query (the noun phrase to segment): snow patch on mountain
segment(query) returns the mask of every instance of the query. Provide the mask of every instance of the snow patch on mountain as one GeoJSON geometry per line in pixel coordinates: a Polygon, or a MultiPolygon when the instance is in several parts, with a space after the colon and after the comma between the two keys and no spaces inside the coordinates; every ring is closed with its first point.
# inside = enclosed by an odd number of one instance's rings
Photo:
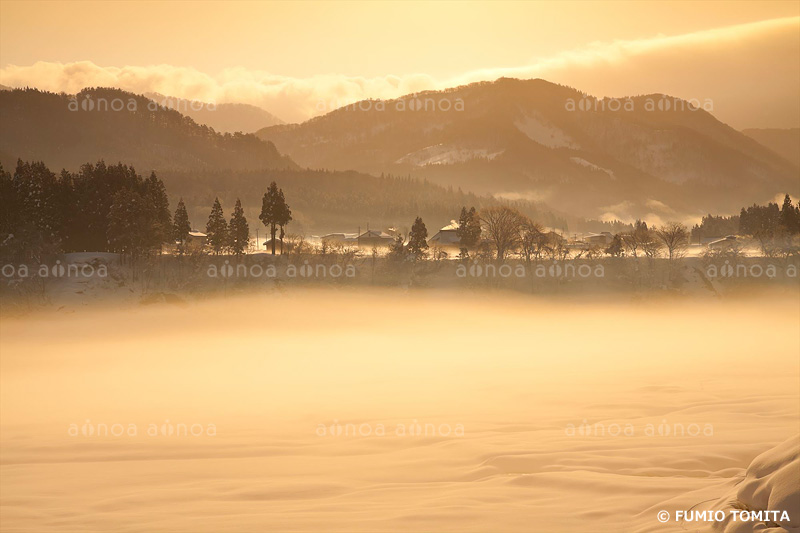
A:
{"type": "Polygon", "coordinates": [[[515,127],[533,141],[550,148],[566,148],[579,149],[580,147],[567,133],[546,121],[539,113],[533,113],[524,115],[514,121],[515,127]]]}
{"type": "Polygon", "coordinates": [[[589,168],[593,170],[600,171],[605,173],[612,179],[617,179],[613,171],[599,166],[584,159],[579,157],[569,157],[572,162],[581,166],[589,168]]]}
{"type": "Polygon", "coordinates": [[[410,164],[415,166],[440,165],[458,163],[481,158],[491,160],[504,152],[504,150],[499,150],[493,151],[485,148],[477,149],[472,149],[442,144],[438,144],[407,154],[396,161],[397,164],[410,164]]]}

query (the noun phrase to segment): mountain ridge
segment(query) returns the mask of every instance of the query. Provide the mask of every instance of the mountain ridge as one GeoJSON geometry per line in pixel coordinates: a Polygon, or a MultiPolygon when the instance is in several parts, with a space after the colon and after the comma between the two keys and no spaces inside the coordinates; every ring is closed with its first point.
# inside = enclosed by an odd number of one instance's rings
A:
{"type": "Polygon", "coordinates": [[[241,103],[210,103],[173,97],[154,92],[149,92],[142,95],[163,106],[177,110],[183,114],[189,116],[199,124],[204,124],[213,128],[216,132],[229,133],[241,132],[246,133],[253,133],[260,129],[275,125],[286,124],[283,120],[263,108],[249,104],[241,103]]]}
{"type": "Polygon", "coordinates": [[[386,101],[364,100],[296,125],[274,126],[257,131],[259,137],[272,142],[302,166],[377,173],[408,173],[443,185],[460,186],[475,192],[538,199],[559,210],[610,219],[695,217],[710,211],[732,212],[754,201],[762,201],[784,192],[797,193],[797,176],[791,164],[748,137],[718,120],[700,104],[658,94],[599,99],[573,88],[541,80],[498,79],[494,82],[479,82],[442,91],[425,91],[386,101]]]}
{"type": "Polygon", "coordinates": [[[0,92],[0,161],[11,168],[17,158],[43,161],[51,167],[74,170],[87,161],[106,160],[110,165],[119,161],[142,170],[176,170],[298,168],[291,159],[279,153],[272,142],[260,140],[252,134],[218,133],[175,110],[162,106],[143,96],[113,88],[88,88],[75,95],[58,94],[32,89],[17,89],[0,92]]]}

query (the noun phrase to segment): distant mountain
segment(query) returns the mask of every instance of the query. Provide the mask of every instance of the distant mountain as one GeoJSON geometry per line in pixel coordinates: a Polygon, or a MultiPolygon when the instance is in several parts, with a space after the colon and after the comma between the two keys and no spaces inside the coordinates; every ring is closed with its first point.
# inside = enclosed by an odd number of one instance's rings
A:
{"type": "Polygon", "coordinates": [[[7,91],[12,90],[12,88],[4,85],[0,84],[0,91],[7,91]]]}
{"type": "Polygon", "coordinates": [[[99,88],[83,90],[76,95],[54,94],[33,89],[0,91],[0,162],[12,169],[17,159],[44,161],[51,168],[76,170],[81,164],[102,159],[109,163],[123,162],[132,165],[140,172],[167,170],[274,169],[297,168],[292,160],[281,155],[272,143],[261,140],[251,134],[219,134],[174,110],[165,108],[142,96],[116,89],[99,88]]]}
{"type": "Polygon", "coordinates": [[[165,107],[176,110],[190,117],[197,123],[207,125],[216,131],[224,133],[233,133],[238,132],[253,133],[262,128],[285,123],[282,120],[263,109],[249,104],[233,103],[212,104],[203,102],[187,100],[163,95],[159,93],[144,93],[146,97],[165,107]]]}
{"type": "Polygon", "coordinates": [[[748,129],[742,130],[742,133],[755,140],[800,168],[800,128],[792,128],[790,129],[748,129]]]}
{"type": "Polygon", "coordinates": [[[368,100],[351,105],[298,125],[273,126],[259,131],[257,136],[270,141],[304,167],[350,169],[376,174],[383,172],[423,177],[439,184],[457,186],[480,193],[543,200],[556,209],[585,216],[610,218],[654,215],[664,220],[715,212],[733,212],[750,203],[770,199],[782,192],[798,193],[797,171],[787,162],[748,137],[715,119],[711,114],[680,100],[662,95],[639,96],[628,99],[596,99],[573,89],[540,80],[499,79],[443,91],[414,94],[390,101],[368,100]]]}

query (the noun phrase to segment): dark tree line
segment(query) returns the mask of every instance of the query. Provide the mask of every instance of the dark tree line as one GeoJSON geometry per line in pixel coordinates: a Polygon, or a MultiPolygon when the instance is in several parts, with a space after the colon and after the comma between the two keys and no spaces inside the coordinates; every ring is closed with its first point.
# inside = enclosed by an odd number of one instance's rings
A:
{"type": "Polygon", "coordinates": [[[118,252],[134,256],[160,249],[161,245],[171,239],[172,226],[168,200],[163,182],[153,173],[147,178],[138,175],[134,169],[123,164],[106,165],[102,160],[95,165],[85,163],[76,174],[63,170],[58,176],[40,162],[27,163],[19,160],[13,174],[6,172],[0,165],[0,192],[3,207],[0,219],[0,244],[3,254],[11,258],[30,258],[63,252],[96,251],[118,252]]]}
{"type": "MultiPolygon", "coordinates": [[[[184,201],[180,199],[172,218],[165,185],[153,172],[145,179],[127,164],[109,165],[102,161],[95,164],[84,164],[76,174],[63,170],[58,176],[40,162],[26,162],[19,160],[13,175],[0,167],[0,198],[2,205],[0,216],[0,253],[9,260],[30,260],[62,253],[88,251],[120,253],[134,258],[151,253],[160,253],[164,243],[176,244],[178,253],[185,254],[192,229],[184,201]]],[[[238,197],[230,221],[226,220],[219,199],[215,199],[205,230],[207,248],[215,254],[230,252],[236,255],[244,255],[249,245],[249,226],[238,197]]],[[[273,181],[264,195],[260,219],[270,230],[273,240],[272,251],[274,255],[276,238],[280,240],[282,253],[286,226],[292,219],[292,213],[282,191],[273,181]]]]}
{"type": "MultiPolygon", "coordinates": [[[[207,246],[216,255],[227,252],[240,256],[246,252],[249,244],[249,228],[240,199],[237,199],[230,221],[226,221],[222,207],[218,198],[215,198],[206,226],[207,246]]],[[[182,235],[176,227],[177,241],[182,243],[188,233],[182,235]]],[[[181,207],[185,211],[181,201],[181,207]]]]}
{"type": "Polygon", "coordinates": [[[790,236],[800,234],[800,201],[796,205],[792,203],[791,197],[787,193],[781,206],[776,203],[771,202],[765,205],[754,204],[750,207],[742,208],[739,215],[727,216],[715,216],[710,214],[703,217],[700,224],[693,227],[691,232],[692,240],[699,242],[704,238],[720,238],[731,234],[747,235],[762,239],[769,239],[784,235],[790,236]]]}
{"type": "Polygon", "coordinates": [[[787,193],[781,206],[775,203],[769,203],[765,205],[756,205],[742,209],[739,216],[739,232],[746,235],[761,236],[775,236],[781,233],[792,235],[800,233],[800,201],[797,206],[793,205],[790,197],[787,193]]]}

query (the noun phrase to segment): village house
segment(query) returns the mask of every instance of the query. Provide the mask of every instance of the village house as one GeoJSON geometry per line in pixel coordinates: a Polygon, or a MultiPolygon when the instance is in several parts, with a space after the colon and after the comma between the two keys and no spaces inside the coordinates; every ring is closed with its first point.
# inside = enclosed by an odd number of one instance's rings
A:
{"type": "Polygon", "coordinates": [[[451,223],[443,227],[433,236],[428,241],[429,245],[448,246],[460,246],[460,239],[457,233],[458,227],[458,222],[452,220],[451,223]]]}
{"type": "Polygon", "coordinates": [[[358,237],[358,233],[331,233],[329,234],[323,235],[320,239],[322,242],[330,244],[356,244],[358,237]]]}
{"type": "Polygon", "coordinates": [[[186,244],[189,250],[201,250],[205,245],[207,240],[207,236],[206,234],[196,230],[189,231],[189,236],[186,244]]]}
{"type": "Polygon", "coordinates": [[[715,240],[708,243],[707,245],[709,250],[725,250],[733,248],[737,245],[737,237],[734,235],[729,235],[724,238],[715,240]]]}
{"type": "Polygon", "coordinates": [[[386,232],[374,230],[368,230],[358,236],[357,243],[359,247],[365,247],[369,248],[374,247],[388,246],[392,244],[395,238],[390,234],[386,232]]]}
{"type": "Polygon", "coordinates": [[[610,232],[606,232],[596,233],[590,233],[584,236],[583,240],[588,244],[592,246],[605,246],[610,244],[613,240],[613,236],[610,232]]]}

